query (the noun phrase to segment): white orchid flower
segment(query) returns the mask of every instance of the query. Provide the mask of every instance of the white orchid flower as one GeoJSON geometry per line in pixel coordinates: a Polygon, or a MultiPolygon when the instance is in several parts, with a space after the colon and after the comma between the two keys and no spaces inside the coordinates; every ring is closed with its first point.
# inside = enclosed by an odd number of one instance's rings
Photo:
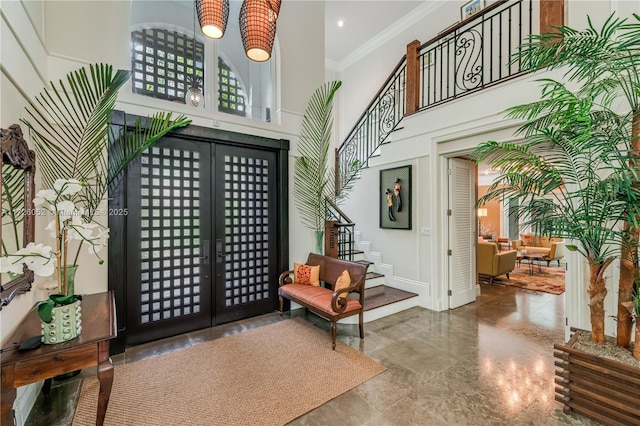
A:
{"type": "Polygon", "coordinates": [[[92,246],[88,248],[89,253],[97,253],[106,247],[109,236],[109,229],[100,227],[97,231],[97,235],[92,242],[92,246]]]}
{"type": "Polygon", "coordinates": [[[61,223],[66,223],[68,220],[73,218],[76,214],[76,210],[75,205],[72,201],[66,200],[60,202],[55,205],[55,212],[58,216],[61,223]]]}
{"type": "Polygon", "coordinates": [[[9,255],[11,256],[0,257],[0,272],[5,273],[23,274],[23,264],[21,261],[21,257],[17,256],[9,255]]]}
{"type": "Polygon", "coordinates": [[[54,183],[54,188],[56,192],[60,193],[60,195],[70,195],[74,194],[78,192],[82,189],[83,182],[75,179],[57,179],[54,183]]]}
{"type": "Polygon", "coordinates": [[[51,203],[55,201],[58,196],[58,195],[54,190],[50,189],[44,189],[37,192],[35,197],[33,201],[35,206],[39,206],[40,205],[45,201],[47,201],[51,203]]]}
{"type": "Polygon", "coordinates": [[[53,220],[49,222],[45,229],[47,231],[49,231],[49,233],[52,238],[56,238],[56,222],[57,221],[53,220]]]}

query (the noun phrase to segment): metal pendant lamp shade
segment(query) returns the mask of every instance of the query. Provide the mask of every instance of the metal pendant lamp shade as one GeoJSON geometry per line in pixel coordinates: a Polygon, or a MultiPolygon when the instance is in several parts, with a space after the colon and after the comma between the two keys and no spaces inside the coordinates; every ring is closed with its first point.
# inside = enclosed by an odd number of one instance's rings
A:
{"type": "MultiPolygon", "coordinates": [[[[248,58],[257,62],[264,62],[270,58],[276,31],[276,14],[271,5],[271,0],[244,0],[241,8],[239,20],[243,45],[248,58]]],[[[276,0],[278,8],[279,12],[280,1],[276,0]]]]}
{"type": "Polygon", "coordinates": [[[229,0],[196,0],[196,7],[200,26],[202,31],[206,36],[214,39],[218,39],[222,38],[225,32],[229,13],[229,0]]]}

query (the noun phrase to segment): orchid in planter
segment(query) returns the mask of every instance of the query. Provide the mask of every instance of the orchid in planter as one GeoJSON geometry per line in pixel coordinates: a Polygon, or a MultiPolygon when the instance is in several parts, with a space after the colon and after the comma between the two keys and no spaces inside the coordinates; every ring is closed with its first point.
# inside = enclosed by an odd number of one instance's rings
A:
{"type": "Polygon", "coordinates": [[[32,213],[41,216],[54,216],[46,228],[55,241],[54,247],[31,243],[16,252],[0,258],[0,272],[22,273],[24,265],[38,276],[51,276],[56,270],[57,286],[57,294],[53,295],[47,300],[38,302],[36,306],[40,317],[43,321],[48,323],[52,321],[52,311],[55,306],[62,306],[81,300],[80,296],[74,294],[73,275],[77,266],[77,253],[71,265],[68,256],[70,245],[75,242],[88,244],[89,252],[97,256],[99,265],[104,262],[98,252],[106,246],[109,230],[92,221],[87,221],[84,209],[76,206],[73,199],[86,183],[73,179],[59,179],[54,182],[53,189],[44,189],[37,192],[34,201],[36,208],[32,213]]]}
{"type": "Polygon", "coordinates": [[[79,252],[76,252],[72,265],[69,262],[70,243],[76,241],[80,244],[87,243],[89,252],[97,256],[99,265],[105,262],[98,253],[106,246],[108,237],[108,229],[92,221],[86,220],[87,214],[83,208],[78,208],[74,202],[74,196],[82,190],[86,183],[73,179],[59,179],[54,182],[54,189],[46,189],[38,191],[34,200],[37,212],[44,211],[40,206],[48,207],[48,213],[53,214],[54,219],[50,221],[46,228],[55,240],[55,262],[58,266],[57,277],[58,293],[63,295],[70,296],[74,294],[74,289],[70,279],[72,275],[69,270],[71,267],[75,273],[79,252]]]}

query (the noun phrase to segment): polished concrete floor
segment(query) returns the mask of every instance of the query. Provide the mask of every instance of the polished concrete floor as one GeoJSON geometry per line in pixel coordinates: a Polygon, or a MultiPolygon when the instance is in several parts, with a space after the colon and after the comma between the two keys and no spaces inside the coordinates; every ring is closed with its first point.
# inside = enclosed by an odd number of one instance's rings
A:
{"type": "MultiPolygon", "coordinates": [[[[357,326],[338,325],[338,338],[386,366],[387,371],[297,419],[291,425],[591,425],[598,424],[578,415],[564,415],[560,404],[554,401],[554,386],[553,343],[563,341],[564,297],[532,292],[512,287],[483,285],[480,297],[473,303],[454,310],[439,313],[416,308],[366,324],[364,341],[358,338],[357,326]]],[[[115,363],[131,362],[282,320],[277,313],[263,316],[175,337],[161,341],[129,348],[122,354],[113,358],[115,363]]],[[[49,399],[40,396],[28,420],[27,425],[65,425],[71,423],[82,377],[96,372],[86,368],[78,377],[54,384],[49,399]]],[[[307,320],[329,331],[328,323],[309,313],[307,320]]],[[[305,315],[301,310],[292,315],[305,315]]]]}

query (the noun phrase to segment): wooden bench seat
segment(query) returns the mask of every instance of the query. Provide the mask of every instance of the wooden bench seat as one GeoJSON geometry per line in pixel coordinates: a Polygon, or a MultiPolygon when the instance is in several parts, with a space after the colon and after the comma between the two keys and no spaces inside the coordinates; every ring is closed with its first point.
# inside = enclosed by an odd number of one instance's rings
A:
{"type": "Polygon", "coordinates": [[[321,286],[315,286],[308,284],[293,283],[294,270],[285,271],[281,274],[279,280],[279,299],[281,316],[283,311],[283,299],[285,298],[298,304],[331,322],[332,342],[332,348],[335,349],[336,343],[336,324],[340,319],[359,314],[359,321],[360,339],[364,338],[363,308],[364,300],[364,284],[368,265],[352,262],[311,253],[305,264],[314,266],[319,265],[321,286]],[[344,270],[348,270],[351,280],[351,286],[338,291],[333,291],[337,279],[344,270]],[[354,292],[359,294],[358,299],[342,296],[354,292]]]}

